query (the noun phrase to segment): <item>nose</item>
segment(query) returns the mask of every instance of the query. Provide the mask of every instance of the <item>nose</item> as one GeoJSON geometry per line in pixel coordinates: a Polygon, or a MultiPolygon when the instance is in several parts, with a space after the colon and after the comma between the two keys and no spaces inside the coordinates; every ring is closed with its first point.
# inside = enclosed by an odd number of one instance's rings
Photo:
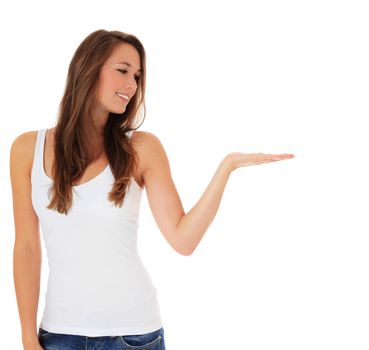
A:
{"type": "Polygon", "coordinates": [[[133,95],[135,93],[136,89],[136,85],[132,83],[128,83],[126,86],[127,91],[129,91],[130,95],[133,95]]]}
{"type": "Polygon", "coordinates": [[[136,79],[130,79],[127,84],[127,86],[126,84],[127,89],[135,90],[137,86],[137,84],[135,80],[136,79]]]}

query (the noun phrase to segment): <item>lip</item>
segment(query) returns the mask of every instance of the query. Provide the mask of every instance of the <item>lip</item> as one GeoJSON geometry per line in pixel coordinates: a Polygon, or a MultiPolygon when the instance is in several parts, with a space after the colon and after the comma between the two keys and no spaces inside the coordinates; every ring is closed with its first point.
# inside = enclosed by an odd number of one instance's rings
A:
{"type": "Polygon", "coordinates": [[[128,103],[129,102],[129,98],[128,100],[118,95],[115,95],[123,101],[123,102],[128,103]]]}

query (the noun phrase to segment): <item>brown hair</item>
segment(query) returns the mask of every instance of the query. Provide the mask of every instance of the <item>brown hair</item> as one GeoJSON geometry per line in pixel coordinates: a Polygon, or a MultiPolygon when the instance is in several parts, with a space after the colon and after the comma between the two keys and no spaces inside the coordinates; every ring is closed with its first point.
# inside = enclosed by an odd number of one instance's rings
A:
{"type": "Polygon", "coordinates": [[[140,55],[141,73],[137,83],[137,88],[136,92],[127,105],[125,111],[121,114],[110,113],[104,128],[104,147],[115,181],[108,195],[108,199],[121,207],[127,190],[131,184],[131,177],[137,166],[137,155],[132,145],[132,140],[125,134],[132,130],[136,130],[133,125],[139,110],[143,109],[143,120],[146,111],[144,98],[145,94],[146,56],[144,48],[136,36],[118,31],[97,30],[86,37],[81,43],[75,52],[69,66],[64,94],[59,105],[58,118],[55,131],[54,158],[52,171],[54,182],[49,191],[51,203],[46,207],[67,215],[72,205],[73,180],[80,178],[92,160],[88,147],[88,136],[86,131],[91,127],[91,108],[93,103],[100,70],[117,45],[123,42],[133,45],[140,55]]]}

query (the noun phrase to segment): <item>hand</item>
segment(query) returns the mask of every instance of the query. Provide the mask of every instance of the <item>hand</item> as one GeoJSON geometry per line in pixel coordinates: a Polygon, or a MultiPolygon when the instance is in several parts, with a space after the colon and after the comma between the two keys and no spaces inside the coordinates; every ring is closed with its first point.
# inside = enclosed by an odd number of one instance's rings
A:
{"type": "Polygon", "coordinates": [[[239,167],[246,166],[255,165],[287,159],[294,158],[294,154],[275,154],[253,153],[245,153],[233,152],[228,154],[225,158],[225,160],[229,165],[232,171],[239,167]]]}

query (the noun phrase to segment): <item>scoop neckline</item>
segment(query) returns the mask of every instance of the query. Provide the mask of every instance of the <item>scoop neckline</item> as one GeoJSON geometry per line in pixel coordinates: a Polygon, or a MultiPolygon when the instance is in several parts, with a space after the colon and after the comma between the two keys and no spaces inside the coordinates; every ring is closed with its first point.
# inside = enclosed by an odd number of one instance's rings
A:
{"type": "MultiPolygon", "coordinates": [[[[43,141],[41,144],[42,149],[41,152],[41,166],[43,175],[51,182],[54,182],[54,180],[46,174],[46,172],[44,168],[44,152],[46,141],[46,133],[48,129],[46,129],[48,128],[44,129],[43,137],[43,141]]],[[[76,185],[71,185],[72,188],[77,188],[77,189],[89,184],[95,181],[99,178],[108,170],[110,170],[110,163],[108,163],[103,170],[94,177],[91,179],[83,183],[76,185]]],[[[138,184],[132,175],[131,178],[138,188],[142,189],[138,184]]]]}

